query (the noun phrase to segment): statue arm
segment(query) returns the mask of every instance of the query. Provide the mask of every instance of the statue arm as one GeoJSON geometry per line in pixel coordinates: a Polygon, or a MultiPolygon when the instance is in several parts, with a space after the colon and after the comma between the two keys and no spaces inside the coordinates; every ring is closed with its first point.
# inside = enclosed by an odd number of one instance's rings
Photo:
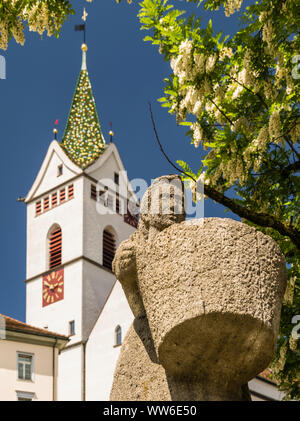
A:
{"type": "Polygon", "coordinates": [[[135,249],[135,233],[129,239],[122,242],[119,247],[116,253],[113,263],[113,271],[121,284],[131,309],[135,317],[142,316],[145,312],[144,307],[139,291],[137,281],[136,256],[135,249]]]}

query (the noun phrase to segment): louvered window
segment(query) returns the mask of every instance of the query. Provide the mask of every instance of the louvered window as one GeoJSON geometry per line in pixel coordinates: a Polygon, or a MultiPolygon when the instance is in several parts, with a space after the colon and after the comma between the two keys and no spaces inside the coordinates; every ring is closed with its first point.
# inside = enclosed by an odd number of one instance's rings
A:
{"type": "Polygon", "coordinates": [[[52,207],[58,206],[57,205],[57,193],[53,193],[52,196],[52,207]]]}
{"type": "Polygon", "coordinates": [[[117,192],[116,197],[116,211],[119,215],[120,211],[120,202],[119,195],[117,192]]]}
{"type": "Polygon", "coordinates": [[[91,184],[91,198],[95,200],[97,199],[97,193],[96,186],[93,184],[91,184]]]}
{"type": "Polygon", "coordinates": [[[65,201],[66,197],[66,193],[65,189],[66,188],[60,190],[60,203],[66,202],[65,201]]]}
{"type": "Polygon", "coordinates": [[[72,184],[73,185],[69,185],[68,188],[68,199],[70,199],[74,198],[74,185],[72,184]]]}
{"type": "Polygon", "coordinates": [[[45,198],[44,201],[44,211],[50,210],[49,209],[49,196],[45,198]]]}
{"type": "Polygon", "coordinates": [[[36,216],[41,214],[42,212],[42,205],[41,201],[37,201],[39,202],[36,202],[36,216]]]}
{"type": "Polygon", "coordinates": [[[49,243],[49,268],[51,269],[57,266],[61,265],[62,257],[62,233],[61,228],[55,228],[52,232],[50,236],[49,243]]]}
{"type": "Polygon", "coordinates": [[[113,235],[109,231],[105,230],[104,229],[103,236],[103,266],[111,270],[112,268],[112,262],[114,258],[115,252],[115,239],[113,235]]]}

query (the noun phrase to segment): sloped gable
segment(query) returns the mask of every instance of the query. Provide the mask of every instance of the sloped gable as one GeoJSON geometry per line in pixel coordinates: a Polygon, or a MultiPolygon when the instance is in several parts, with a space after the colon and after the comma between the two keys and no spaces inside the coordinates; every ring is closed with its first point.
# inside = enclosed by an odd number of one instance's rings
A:
{"type": "Polygon", "coordinates": [[[78,175],[82,174],[82,170],[70,160],[57,141],[53,140],[50,145],[44,160],[36,178],[31,188],[26,197],[25,202],[26,203],[38,196],[52,189],[78,175]],[[62,175],[58,176],[58,166],[63,164],[63,171],[62,175]]]}

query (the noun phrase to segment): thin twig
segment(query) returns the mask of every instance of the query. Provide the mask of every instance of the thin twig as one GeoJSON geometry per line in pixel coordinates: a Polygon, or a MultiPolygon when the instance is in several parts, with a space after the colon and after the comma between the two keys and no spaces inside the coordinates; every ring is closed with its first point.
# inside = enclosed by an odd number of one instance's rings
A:
{"type": "MultiPolygon", "coordinates": [[[[214,188],[208,185],[204,184],[204,195],[228,208],[234,213],[247,220],[263,227],[268,227],[274,229],[284,236],[288,236],[300,250],[300,231],[295,227],[283,223],[275,217],[269,214],[256,212],[240,205],[220,192],[219,192],[214,188]]],[[[155,135],[161,151],[169,163],[178,171],[197,182],[193,177],[177,167],[169,158],[164,151],[158,136],[152,112],[151,104],[149,103],[150,114],[155,135]]]]}
{"type": "Polygon", "coordinates": [[[157,131],[152,111],[151,103],[149,101],[149,106],[150,114],[154,131],[156,139],[158,143],[160,149],[163,154],[169,163],[178,171],[190,178],[197,183],[197,181],[190,175],[185,172],[174,164],[169,158],[165,152],[161,144],[157,131]]]}

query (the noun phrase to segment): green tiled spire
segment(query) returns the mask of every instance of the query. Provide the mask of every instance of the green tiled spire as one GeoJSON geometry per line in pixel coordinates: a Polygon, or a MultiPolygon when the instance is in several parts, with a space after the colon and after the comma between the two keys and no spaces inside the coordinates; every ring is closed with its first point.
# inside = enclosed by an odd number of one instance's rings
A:
{"type": "Polygon", "coordinates": [[[105,142],[102,132],[98,116],[95,102],[86,66],[86,54],[87,46],[83,44],[82,49],[83,53],[82,58],[82,66],[75,91],[67,123],[62,141],[62,146],[72,161],[82,168],[85,168],[98,158],[104,152],[105,142]]]}

